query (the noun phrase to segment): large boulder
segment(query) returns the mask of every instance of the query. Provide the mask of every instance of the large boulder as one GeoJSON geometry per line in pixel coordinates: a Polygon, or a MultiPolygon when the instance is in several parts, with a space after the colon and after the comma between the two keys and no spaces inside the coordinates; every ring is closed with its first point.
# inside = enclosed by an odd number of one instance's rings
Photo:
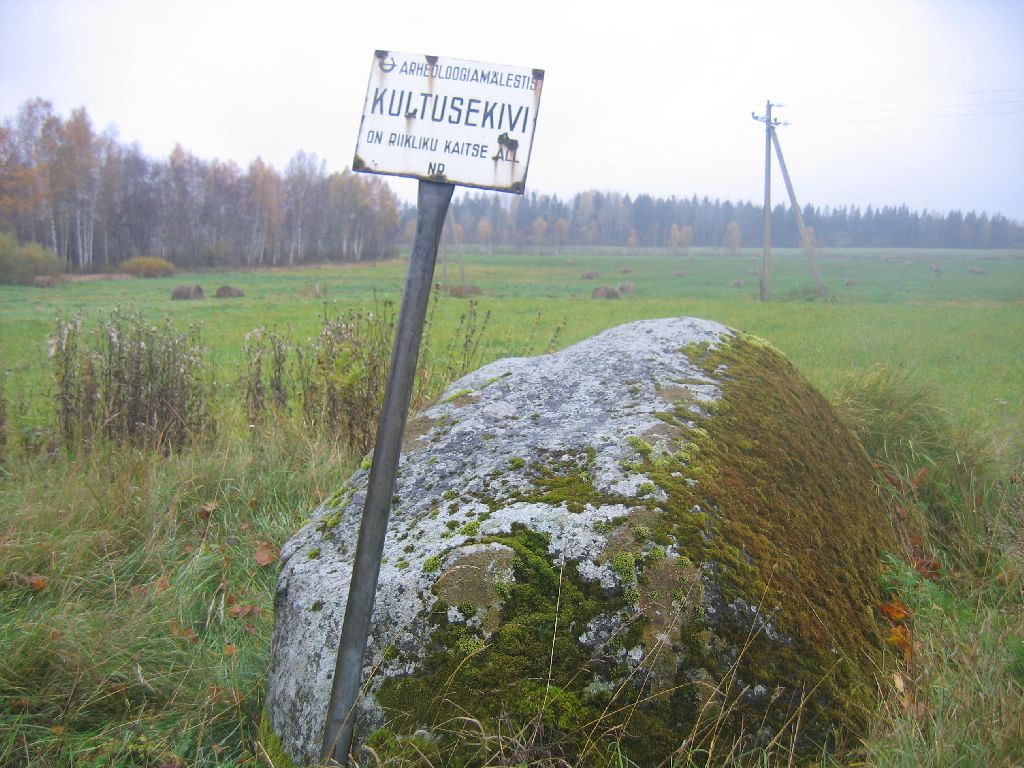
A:
{"type": "MultiPolygon", "coordinates": [[[[549,751],[583,763],[614,741],[638,765],[658,764],[682,744],[771,743],[817,755],[860,730],[872,705],[883,644],[872,609],[880,600],[875,578],[889,530],[864,452],[827,403],[778,351],[761,341],[707,321],[686,318],[638,322],[615,328],[553,355],[494,362],[456,382],[436,406],[410,420],[381,570],[356,731],[384,757],[417,732],[417,750],[446,744],[461,729],[471,750],[487,748],[474,721],[490,733],[541,733],[549,751]]],[[[277,589],[268,710],[270,726],[293,761],[310,764],[318,757],[368,473],[361,469],[285,544],[277,589]]]]}

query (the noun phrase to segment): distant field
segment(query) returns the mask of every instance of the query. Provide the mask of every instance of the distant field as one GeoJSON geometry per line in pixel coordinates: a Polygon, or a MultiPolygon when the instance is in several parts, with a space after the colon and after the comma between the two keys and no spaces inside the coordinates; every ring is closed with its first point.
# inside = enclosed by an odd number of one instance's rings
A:
{"type": "MultiPolygon", "coordinates": [[[[543,351],[560,325],[559,347],[629,320],[679,315],[700,315],[763,336],[785,352],[827,396],[850,374],[877,364],[902,365],[935,388],[940,401],[961,422],[1001,433],[1024,419],[1024,252],[834,249],[823,253],[820,270],[833,296],[830,301],[809,301],[812,283],[804,256],[798,251],[776,249],[773,262],[773,303],[757,302],[760,253],[749,249],[736,256],[694,248],[690,255],[646,250],[566,250],[559,253],[465,253],[466,282],[480,288],[479,311],[491,314],[483,358],[543,351]],[[595,286],[617,287],[630,282],[634,289],[617,300],[590,299],[595,286]],[[581,279],[583,272],[598,272],[595,279],[581,279]]],[[[398,300],[405,271],[403,261],[389,263],[241,272],[205,272],[160,279],[65,282],[52,289],[0,286],[0,370],[8,371],[7,392],[12,401],[35,401],[48,385],[45,352],[56,314],[83,313],[87,320],[118,305],[142,309],[152,320],[170,319],[176,327],[198,322],[229,397],[245,334],[260,324],[306,336],[317,333],[321,316],[355,306],[371,307],[376,298],[398,300]],[[171,302],[171,288],[180,283],[200,283],[208,296],[201,302],[171,302]],[[222,284],[236,285],[247,294],[242,299],[218,300],[212,294],[222,284]]],[[[437,303],[435,333],[451,331],[467,301],[441,296],[437,303]]],[[[452,253],[446,271],[448,285],[459,282],[458,255],[452,253]]]]}

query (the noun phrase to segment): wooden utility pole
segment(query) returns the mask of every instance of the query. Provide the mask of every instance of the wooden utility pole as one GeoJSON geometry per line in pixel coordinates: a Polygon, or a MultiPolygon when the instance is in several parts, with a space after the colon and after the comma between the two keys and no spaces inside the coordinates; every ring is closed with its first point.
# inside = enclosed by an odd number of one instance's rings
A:
{"type": "Polygon", "coordinates": [[[777,120],[773,121],[772,114],[772,107],[781,105],[773,105],[769,99],[766,103],[766,111],[764,116],[760,117],[752,112],[752,118],[765,123],[765,164],[764,179],[763,246],[762,265],[760,277],[760,301],[769,301],[771,297],[770,276],[771,230],[771,169],[772,129],[777,120]]]}
{"type": "Polygon", "coordinates": [[[816,248],[811,234],[806,227],[783,156],[780,144],[776,134],[774,125],[769,123],[766,128],[773,143],[792,208],[794,212],[800,235],[802,247],[809,260],[818,295],[823,297],[827,295],[827,289],[822,280],[818,266],[816,248]]]}

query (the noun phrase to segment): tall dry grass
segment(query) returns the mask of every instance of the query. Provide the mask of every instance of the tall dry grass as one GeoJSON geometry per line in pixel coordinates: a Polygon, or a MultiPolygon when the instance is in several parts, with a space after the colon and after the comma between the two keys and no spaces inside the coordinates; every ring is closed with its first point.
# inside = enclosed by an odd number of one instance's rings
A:
{"type": "Polygon", "coordinates": [[[56,430],[63,446],[70,449],[94,444],[98,440],[173,450],[214,429],[212,406],[214,388],[198,326],[190,325],[184,333],[175,331],[168,320],[161,324],[152,323],[140,312],[118,308],[88,326],[80,314],[70,319],[59,318],[49,347],[55,387],[56,430]]]}
{"type": "MultiPolygon", "coordinates": [[[[295,338],[290,330],[276,331],[260,327],[248,334],[244,342],[245,362],[240,387],[244,394],[245,414],[254,429],[274,418],[293,418],[327,439],[335,441],[360,454],[369,453],[375,437],[390,362],[397,317],[392,301],[377,301],[372,309],[350,310],[334,317],[325,312],[317,338],[305,341],[295,338]]],[[[426,322],[423,347],[420,353],[412,405],[413,410],[426,406],[451,381],[481,364],[481,341],[486,334],[489,314],[480,315],[476,302],[470,301],[453,331],[440,341],[432,337],[436,297],[426,322]]]]}
{"type": "Polygon", "coordinates": [[[894,522],[903,533],[903,550],[890,555],[881,576],[889,592],[891,612],[908,614],[890,629],[897,662],[882,683],[881,706],[864,741],[857,764],[888,767],[1017,766],[1024,764],[1024,589],[1024,514],[1021,479],[1024,460],[1000,466],[982,437],[954,426],[948,415],[936,407],[927,387],[915,382],[905,370],[877,368],[849,381],[840,394],[841,411],[859,436],[879,471],[880,488],[888,496],[894,522]]]}

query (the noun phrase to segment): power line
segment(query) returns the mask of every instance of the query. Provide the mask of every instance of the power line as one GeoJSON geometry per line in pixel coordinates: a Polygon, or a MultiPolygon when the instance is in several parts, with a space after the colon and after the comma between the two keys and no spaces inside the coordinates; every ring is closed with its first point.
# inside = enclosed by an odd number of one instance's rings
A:
{"type": "Polygon", "coordinates": [[[921,105],[858,110],[854,112],[833,112],[817,114],[796,112],[791,114],[791,117],[840,117],[850,115],[860,115],[866,113],[876,114],[881,113],[956,109],[1015,104],[1024,103],[1024,99],[1001,100],[952,104],[921,105]]]}
{"type": "Polygon", "coordinates": [[[860,123],[889,122],[905,120],[931,120],[976,117],[980,116],[1009,115],[1024,114],[1024,110],[1009,110],[1005,111],[996,111],[957,113],[934,115],[902,115],[859,119],[855,118],[848,118],[830,115],[824,116],[820,119],[813,117],[804,118],[799,121],[799,125],[821,125],[839,123],[860,123]]]}
{"type": "Polygon", "coordinates": [[[998,94],[1003,93],[1017,93],[1024,92],[1024,87],[978,90],[955,92],[940,94],[915,94],[872,97],[857,99],[838,99],[804,103],[804,107],[814,108],[820,105],[830,106],[846,104],[855,104],[890,101],[901,101],[951,98],[965,96],[998,94]]]}

